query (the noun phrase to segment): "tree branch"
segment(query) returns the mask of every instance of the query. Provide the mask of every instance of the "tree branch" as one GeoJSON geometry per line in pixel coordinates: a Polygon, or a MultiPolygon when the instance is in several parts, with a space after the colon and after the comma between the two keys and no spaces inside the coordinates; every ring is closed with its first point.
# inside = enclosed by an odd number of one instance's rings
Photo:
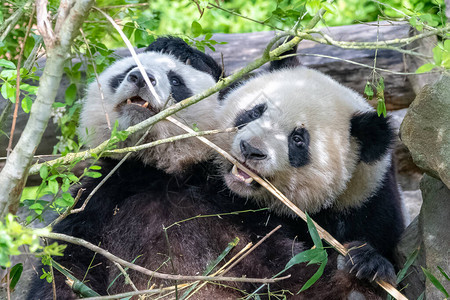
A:
{"type": "MultiPolygon", "coordinates": [[[[4,218],[10,208],[12,213],[18,205],[21,193],[26,182],[30,165],[35,151],[41,139],[50,116],[51,108],[55,98],[59,85],[62,76],[64,63],[69,57],[70,49],[74,38],[78,33],[84,18],[86,18],[94,0],[80,0],[75,3],[68,16],[61,26],[61,29],[58,36],[58,43],[51,42],[51,47],[47,46],[47,53],[48,59],[43,73],[40,79],[40,83],[36,99],[32,107],[27,125],[24,130],[16,146],[9,156],[3,169],[0,174],[0,185],[2,188],[2,193],[0,193],[0,218],[4,218]]],[[[43,38],[48,42],[50,37],[47,36],[43,38]]]]}
{"type": "Polygon", "coordinates": [[[1,34],[0,38],[0,42],[2,42],[13,28],[14,28],[17,23],[21,18],[25,12],[25,11],[29,9],[32,4],[33,0],[29,0],[22,6],[24,7],[19,7],[11,16],[0,25],[0,34],[1,34]]]}

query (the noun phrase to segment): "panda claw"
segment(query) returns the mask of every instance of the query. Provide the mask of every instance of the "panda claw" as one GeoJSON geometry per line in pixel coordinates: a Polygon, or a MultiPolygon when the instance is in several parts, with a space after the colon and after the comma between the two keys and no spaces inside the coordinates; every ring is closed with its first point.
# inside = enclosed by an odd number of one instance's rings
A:
{"type": "Polygon", "coordinates": [[[131,99],[127,99],[127,104],[132,104],[132,103],[131,99]]]}

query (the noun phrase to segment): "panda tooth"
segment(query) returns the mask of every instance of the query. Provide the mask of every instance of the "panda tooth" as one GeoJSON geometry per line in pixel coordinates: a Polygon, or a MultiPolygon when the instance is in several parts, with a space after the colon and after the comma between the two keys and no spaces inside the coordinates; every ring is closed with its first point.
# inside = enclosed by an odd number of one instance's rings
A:
{"type": "Polygon", "coordinates": [[[251,177],[248,178],[243,181],[248,184],[252,183],[254,179],[251,177]]]}
{"type": "Polygon", "coordinates": [[[132,104],[131,98],[130,100],[128,97],[127,102],[127,104],[132,104]]]}
{"type": "Polygon", "coordinates": [[[142,107],[147,108],[149,104],[150,103],[146,102],[142,105],[142,107]]]}
{"type": "Polygon", "coordinates": [[[238,172],[237,167],[236,165],[233,165],[232,172],[233,175],[238,176],[239,176],[238,172]]]}

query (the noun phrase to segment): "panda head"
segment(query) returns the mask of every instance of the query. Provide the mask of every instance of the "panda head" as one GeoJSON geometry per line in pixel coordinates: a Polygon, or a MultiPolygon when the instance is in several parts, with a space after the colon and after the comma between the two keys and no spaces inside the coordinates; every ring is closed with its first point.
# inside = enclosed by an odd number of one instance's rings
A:
{"type": "MultiPolygon", "coordinates": [[[[296,67],[263,74],[232,91],[225,99],[219,115],[221,125],[225,128],[236,126],[238,131],[216,142],[251,170],[268,180],[300,208],[312,213],[331,206],[340,210],[359,205],[376,190],[390,162],[388,148],[393,135],[386,118],[378,116],[362,97],[322,73],[303,67],[296,67]]],[[[230,189],[241,196],[249,197],[282,213],[291,213],[287,208],[247,174],[229,162],[219,159],[225,182],[230,189]]]]}
{"type": "MultiPolygon", "coordinates": [[[[159,38],[142,53],[138,57],[144,68],[159,99],[153,96],[135,62],[132,57],[124,58],[116,62],[112,65],[99,76],[99,84],[95,81],[88,86],[80,118],[79,134],[88,146],[96,146],[110,137],[111,131],[108,127],[107,116],[112,125],[118,120],[120,130],[124,130],[130,126],[139,123],[163,110],[164,108],[203,91],[214,85],[221,73],[221,69],[211,57],[190,47],[180,39],[171,37],[159,38]]],[[[199,142],[194,139],[190,139],[166,144],[140,151],[135,155],[145,164],[151,164],[169,172],[176,172],[182,170],[185,166],[205,159],[209,154],[207,149],[199,142]]],[[[217,96],[211,96],[179,112],[174,116],[188,126],[196,126],[201,130],[216,129],[215,113],[219,108],[217,96]]],[[[180,134],[186,133],[168,121],[163,120],[154,125],[150,130],[144,142],[149,142],[180,134]]],[[[130,136],[121,146],[133,146],[144,132],[130,136]]]]}

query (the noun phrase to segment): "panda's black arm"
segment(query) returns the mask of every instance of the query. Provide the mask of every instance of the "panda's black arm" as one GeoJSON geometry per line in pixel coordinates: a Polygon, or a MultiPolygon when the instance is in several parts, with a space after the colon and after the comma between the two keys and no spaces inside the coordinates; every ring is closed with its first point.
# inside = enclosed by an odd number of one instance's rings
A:
{"type": "Polygon", "coordinates": [[[354,262],[350,262],[349,269],[355,267],[352,271],[360,272],[361,277],[371,279],[376,275],[380,278],[392,282],[395,277],[394,267],[392,266],[394,250],[399,240],[404,227],[404,223],[401,208],[400,197],[394,176],[394,172],[392,167],[386,174],[384,179],[377,192],[360,207],[351,209],[345,212],[339,213],[330,209],[325,210],[312,217],[342,243],[346,243],[351,250],[348,259],[354,262]]]}

